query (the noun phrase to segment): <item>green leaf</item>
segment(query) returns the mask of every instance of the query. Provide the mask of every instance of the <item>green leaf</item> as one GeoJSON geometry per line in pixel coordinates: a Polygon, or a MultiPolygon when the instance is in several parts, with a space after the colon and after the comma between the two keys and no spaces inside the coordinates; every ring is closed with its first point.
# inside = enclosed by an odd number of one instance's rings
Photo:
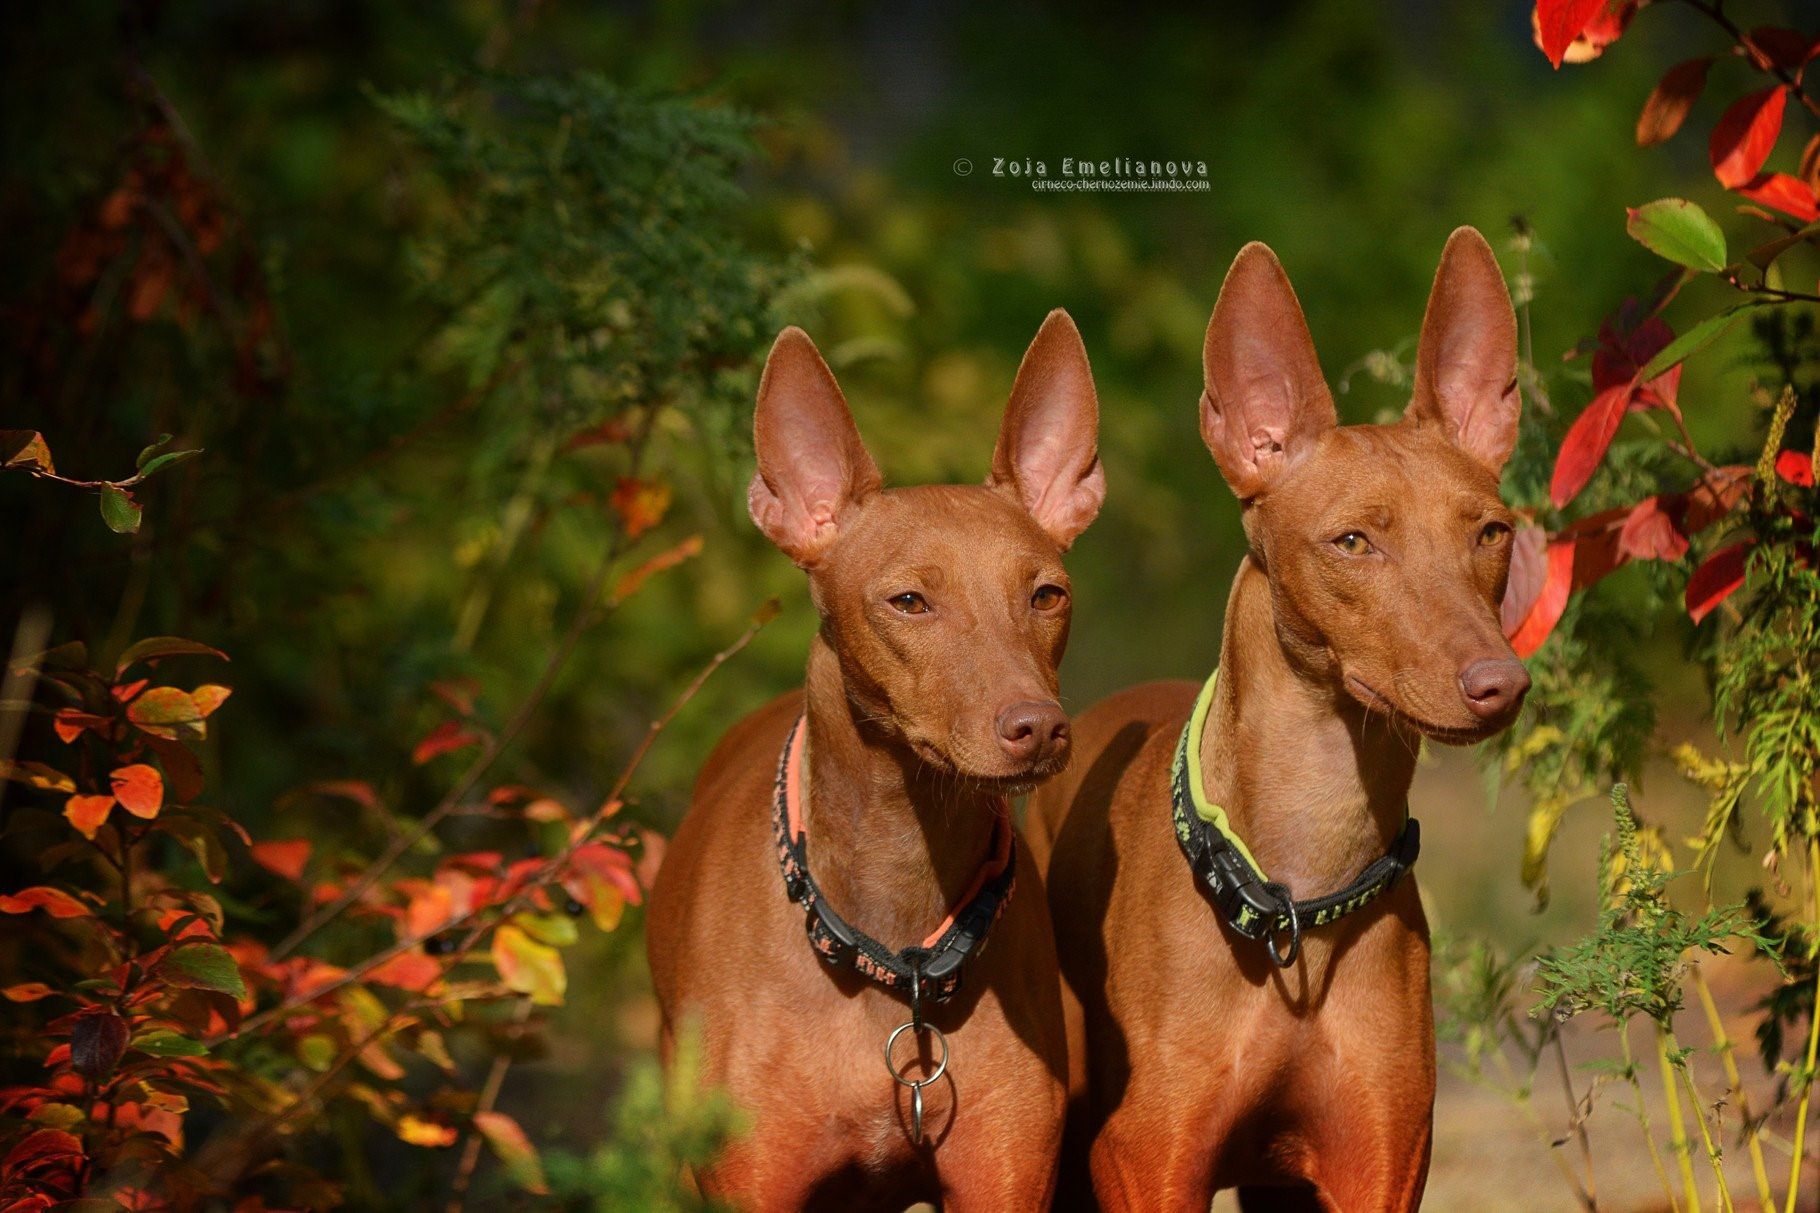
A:
{"type": "Polygon", "coordinates": [[[105,522],[112,531],[124,534],[136,532],[140,525],[142,510],[129,493],[111,484],[104,484],[101,489],[100,510],[105,522]]]}
{"type": "Polygon", "coordinates": [[[1632,237],[1655,253],[1675,263],[1703,272],[1716,272],[1727,265],[1727,254],[1724,236],[1718,226],[1700,206],[1683,199],[1667,198],[1628,210],[1627,231],[1632,237]]]}
{"type": "Polygon", "coordinates": [[[135,662],[176,655],[205,655],[227,660],[227,655],[220,650],[199,642],[179,637],[167,636],[154,636],[137,641],[121,654],[116,667],[116,677],[135,662]]]}
{"type": "Polygon", "coordinates": [[[1639,371],[1639,377],[1643,382],[1657,377],[1714,342],[1746,311],[1767,306],[1774,306],[1778,301],[1771,299],[1751,299],[1735,305],[1718,314],[1696,324],[1667,345],[1639,371]]]}
{"type": "Polygon", "coordinates": [[[153,1056],[164,1057],[191,1057],[207,1055],[207,1048],[203,1043],[166,1029],[159,1029],[145,1033],[131,1041],[130,1047],[153,1056]]]}
{"type": "Polygon", "coordinates": [[[173,435],[165,433],[141,451],[136,460],[136,468],[141,471],[146,470],[146,465],[160,449],[172,441],[173,435]]]}
{"type": "Polygon", "coordinates": [[[10,430],[0,430],[0,467],[15,467],[34,468],[53,474],[55,469],[48,447],[39,432],[28,430],[10,430]]]}
{"type": "Polygon", "coordinates": [[[158,966],[158,974],[169,984],[228,993],[238,999],[246,997],[246,989],[238,966],[232,955],[219,945],[204,943],[180,945],[167,954],[158,966]]]}
{"type": "Polygon", "coordinates": [[[171,452],[155,457],[144,464],[139,470],[142,477],[149,477],[158,470],[186,460],[202,453],[202,448],[191,449],[171,452]]]}

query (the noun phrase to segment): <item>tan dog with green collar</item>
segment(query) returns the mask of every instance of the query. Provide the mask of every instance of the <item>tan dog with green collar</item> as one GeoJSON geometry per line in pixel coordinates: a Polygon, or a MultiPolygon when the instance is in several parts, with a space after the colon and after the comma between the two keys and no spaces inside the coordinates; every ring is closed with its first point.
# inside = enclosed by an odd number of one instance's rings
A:
{"type": "MultiPolygon", "coordinates": [[[[1359,884],[1405,844],[1406,799],[1422,737],[1459,745],[1485,739],[1511,723],[1529,683],[1500,632],[1498,612],[1510,561],[1511,516],[1498,497],[1498,474],[1516,442],[1516,321],[1495,258],[1478,232],[1460,228],[1447,243],[1422,327],[1413,397],[1399,425],[1340,427],[1300,307],[1276,257],[1258,243],[1241,251],[1225,282],[1205,340],[1201,434],[1244,510],[1250,552],[1230,592],[1217,680],[1185,753],[1203,808],[1187,821],[1189,838],[1219,809],[1256,870],[1301,902],[1359,884]]],[[[1060,1193],[1085,1200],[1089,1176],[1075,1168],[1090,1150],[1091,1188],[1104,1208],[1205,1211],[1216,1191],[1236,1186],[1244,1210],[1410,1211],[1420,1203],[1430,1148],[1435,1071],[1427,928],[1414,881],[1382,866],[1390,881],[1329,922],[1277,920],[1262,940],[1244,936],[1191,864],[1175,831],[1172,760],[1197,697],[1193,682],[1134,687],[1099,704],[1078,719],[1072,769],[1034,795],[1028,826],[1045,868],[1065,978],[1075,1079],[1060,1193]]]]}

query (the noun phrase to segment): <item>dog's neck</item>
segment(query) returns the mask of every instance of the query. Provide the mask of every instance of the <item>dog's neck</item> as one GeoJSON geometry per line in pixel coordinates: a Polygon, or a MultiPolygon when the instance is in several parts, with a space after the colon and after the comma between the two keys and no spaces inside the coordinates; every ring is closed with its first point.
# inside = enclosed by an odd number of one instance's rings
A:
{"type": "Polygon", "coordinates": [[[1298,900],[1321,896],[1345,887],[1368,863],[1385,853],[1403,824],[1419,743],[1379,715],[1369,714],[1337,684],[1298,669],[1285,652],[1276,630],[1269,579],[1249,557],[1240,566],[1228,604],[1217,685],[1198,753],[1207,795],[1221,806],[1269,879],[1285,884],[1298,900]]]}
{"type": "Polygon", "coordinates": [[[847,693],[838,656],[821,636],[812,642],[806,689],[807,750],[803,795],[809,866],[824,894],[841,917],[893,949],[920,943],[956,906],[990,856],[1000,799],[929,768],[903,745],[862,721],[847,693]]]}

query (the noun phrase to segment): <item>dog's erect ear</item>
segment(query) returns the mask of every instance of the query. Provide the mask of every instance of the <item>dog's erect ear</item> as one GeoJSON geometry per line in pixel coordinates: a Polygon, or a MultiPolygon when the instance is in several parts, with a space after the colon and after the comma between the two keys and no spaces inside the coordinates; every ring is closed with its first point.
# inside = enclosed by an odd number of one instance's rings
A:
{"type": "Polygon", "coordinates": [[[1517,383],[1517,328],[1510,297],[1493,252],[1483,236],[1470,226],[1455,229],[1445,246],[1425,314],[1418,347],[1414,391],[1404,418],[1413,425],[1439,425],[1452,441],[1497,476],[1515,447],[1521,401],[1517,383]]]}
{"type": "Polygon", "coordinates": [[[987,484],[1011,490],[1042,529],[1064,551],[1098,514],[1105,496],[1104,474],[1097,453],[1098,406],[1088,358],[1077,328],[1065,311],[1058,309],[1048,315],[1021,361],[1003,419],[987,484]]]}
{"type": "Polygon", "coordinates": [[[1226,277],[1208,327],[1203,350],[1204,390],[1199,407],[1202,436],[1232,491],[1242,500],[1254,498],[1310,452],[1320,436],[1338,423],[1333,399],[1325,382],[1303,312],[1280,262],[1268,247],[1255,241],[1240,251],[1226,277]]]}
{"type": "Polygon", "coordinates": [[[748,489],[749,510],[756,525],[784,552],[805,569],[817,562],[837,536],[842,514],[881,486],[880,472],[864,446],[836,380],[807,334],[793,325],[781,331],[768,357],[759,388],[754,423],[757,470],[748,489]]]}

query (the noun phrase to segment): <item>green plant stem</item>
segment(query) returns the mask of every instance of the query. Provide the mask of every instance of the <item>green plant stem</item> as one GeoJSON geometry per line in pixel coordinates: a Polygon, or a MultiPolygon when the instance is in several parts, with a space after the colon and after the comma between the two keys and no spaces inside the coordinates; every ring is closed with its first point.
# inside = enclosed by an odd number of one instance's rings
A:
{"type": "MultiPolygon", "coordinates": [[[[1810,1014],[1810,1025],[1805,1057],[1805,1080],[1797,1109],[1790,1176],[1783,1213],[1796,1213],[1801,1174],[1804,1162],[1805,1135],[1813,1088],[1817,1054],[1820,1054],[1820,964],[1816,964],[1815,1005],[1810,1014]]],[[[1810,930],[1814,948],[1820,951],[1820,837],[1809,838],[1807,872],[1812,911],[1810,930]]]]}
{"type": "Polygon", "coordinates": [[[1668,1198],[1671,1213],[1679,1213],[1680,1205],[1675,1195],[1673,1186],[1654,1139],[1652,1123],[1647,1111],[1642,1085],[1638,1077],[1636,1064],[1628,1036],[1628,1021],[1619,1023],[1619,1031],[1626,1078],[1632,1087],[1636,1101],[1636,1115],[1644,1133],[1646,1145],[1658,1177],[1668,1198]]]}
{"type": "Polygon", "coordinates": [[[1702,1206],[1691,1159],[1691,1149],[1674,1073],[1674,1065],[1669,1055],[1670,1037],[1666,1029],[1657,1024],[1655,1032],[1658,1068],[1670,1120],[1671,1133],[1670,1144],[1676,1156],[1687,1207],[1694,1213],[1700,1213],[1702,1206]]]}
{"type": "MultiPolygon", "coordinates": [[[[1722,1151],[1715,1142],[1706,1119],[1707,1103],[1700,1094],[1690,1065],[1683,1061],[1678,1067],[1690,1098],[1690,1103],[1705,1151],[1715,1176],[1716,1198],[1724,1213],[1733,1213],[1734,1206],[1723,1168],[1722,1151]]],[[[1667,1044],[1678,1052],[1680,1047],[1671,1030],[1667,1037],[1667,1044]]]]}
{"type": "Polygon", "coordinates": [[[1748,1099],[1736,1061],[1735,1047],[1727,1032],[1701,967],[1697,965],[1692,970],[1691,981],[1704,1013],[1727,1078],[1730,1098],[1736,1102],[1744,1128],[1744,1139],[1749,1154],[1760,1207],[1766,1211],[1774,1210],[1776,1203],[1768,1176],[1760,1138],[1760,1127],[1753,1117],[1748,1099]]]}

